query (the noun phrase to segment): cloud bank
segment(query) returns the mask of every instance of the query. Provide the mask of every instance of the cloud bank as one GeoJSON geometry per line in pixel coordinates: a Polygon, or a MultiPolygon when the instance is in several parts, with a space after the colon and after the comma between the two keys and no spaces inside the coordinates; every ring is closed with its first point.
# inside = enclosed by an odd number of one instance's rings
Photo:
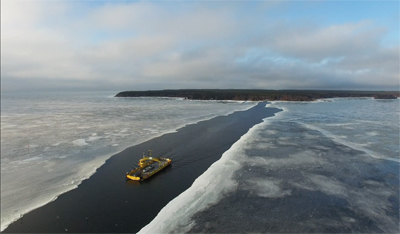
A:
{"type": "Polygon", "coordinates": [[[399,90],[399,43],[384,44],[385,37],[393,32],[392,28],[377,19],[366,16],[360,19],[337,23],[316,22],[314,17],[293,17],[284,6],[291,3],[252,2],[124,2],[2,1],[1,5],[1,78],[3,90],[22,89],[84,89],[95,90],[102,89],[127,90],[185,88],[247,88],[270,89],[334,89],[399,90]]]}

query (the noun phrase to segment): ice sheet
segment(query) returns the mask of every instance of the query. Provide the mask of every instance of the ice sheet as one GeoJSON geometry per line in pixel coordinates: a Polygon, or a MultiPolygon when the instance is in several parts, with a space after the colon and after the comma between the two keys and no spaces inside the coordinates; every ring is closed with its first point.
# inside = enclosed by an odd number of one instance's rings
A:
{"type": "Polygon", "coordinates": [[[1,119],[2,132],[1,137],[1,182],[2,186],[1,201],[1,230],[27,212],[51,201],[61,194],[74,188],[103,164],[106,159],[128,147],[158,136],[171,132],[186,125],[237,111],[246,110],[257,103],[238,103],[234,102],[224,104],[216,102],[188,101],[182,99],[148,98],[110,98],[110,93],[62,93],[58,92],[53,94],[39,94],[31,96],[27,94],[13,94],[2,96],[2,115],[9,117],[1,119]],[[43,173],[31,173],[29,177],[20,177],[21,171],[37,171],[43,173]],[[141,131],[144,127],[152,131],[141,131]],[[19,192],[22,187],[23,193],[19,192]]]}

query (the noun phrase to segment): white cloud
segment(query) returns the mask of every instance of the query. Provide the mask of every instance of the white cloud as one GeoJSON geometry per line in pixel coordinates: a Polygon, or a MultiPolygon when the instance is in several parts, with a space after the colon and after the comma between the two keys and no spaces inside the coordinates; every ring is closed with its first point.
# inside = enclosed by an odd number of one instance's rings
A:
{"type": "Polygon", "coordinates": [[[256,6],[249,6],[244,3],[195,3],[179,2],[173,3],[153,2],[106,3],[93,6],[86,2],[64,2],[2,1],[2,80],[7,80],[6,84],[23,80],[37,81],[37,85],[41,85],[44,79],[52,79],[55,86],[59,80],[60,87],[69,83],[78,81],[87,86],[120,87],[126,89],[129,84],[150,89],[154,87],[164,88],[305,88],[384,88],[398,89],[399,63],[399,48],[389,48],[381,46],[381,41],[387,30],[371,21],[352,22],[332,25],[325,27],[306,22],[302,24],[260,15],[265,10],[256,10],[256,6]]]}

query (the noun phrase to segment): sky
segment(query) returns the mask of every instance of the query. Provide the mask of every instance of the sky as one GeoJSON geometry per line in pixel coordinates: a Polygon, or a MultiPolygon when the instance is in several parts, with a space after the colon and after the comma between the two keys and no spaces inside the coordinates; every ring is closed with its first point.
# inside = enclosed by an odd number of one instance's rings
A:
{"type": "Polygon", "coordinates": [[[325,1],[321,0],[309,1],[62,1],[35,1],[1,0],[1,91],[28,90],[144,90],[193,88],[200,89],[289,89],[360,90],[399,90],[400,60],[399,1],[325,1]]]}

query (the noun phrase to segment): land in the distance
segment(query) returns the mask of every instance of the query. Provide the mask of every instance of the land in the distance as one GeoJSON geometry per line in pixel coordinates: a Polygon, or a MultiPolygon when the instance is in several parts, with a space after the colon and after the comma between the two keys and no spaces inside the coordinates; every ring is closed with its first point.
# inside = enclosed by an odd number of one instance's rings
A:
{"type": "Polygon", "coordinates": [[[253,89],[249,90],[241,89],[178,89],[176,90],[159,90],[137,91],[124,91],[119,93],[114,97],[178,97],[195,100],[231,100],[254,101],[262,101],[267,100],[272,101],[276,100],[287,101],[312,101],[318,99],[341,97],[373,97],[377,99],[395,99],[400,96],[398,91],[352,91],[322,90],[259,90],[253,89]]]}

